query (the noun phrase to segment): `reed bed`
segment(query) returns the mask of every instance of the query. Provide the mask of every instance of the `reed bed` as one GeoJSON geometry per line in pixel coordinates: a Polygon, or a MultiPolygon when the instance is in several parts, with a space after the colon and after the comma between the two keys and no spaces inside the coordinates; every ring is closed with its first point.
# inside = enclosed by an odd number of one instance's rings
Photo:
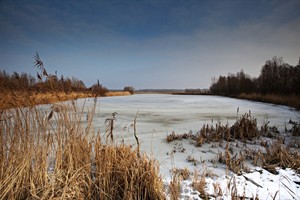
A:
{"type": "Polygon", "coordinates": [[[256,165],[262,166],[269,171],[276,173],[275,167],[287,168],[291,168],[293,169],[298,173],[300,173],[300,154],[296,151],[294,151],[286,147],[282,144],[282,141],[275,141],[277,142],[273,142],[270,146],[265,146],[265,152],[259,151],[254,152],[254,156],[253,163],[256,165]]]}
{"type": "Polygon", "coordinates": [[[0,199],[118,199],[164,199],[163,186],[159,171],[159,166],[157,162],[129,146],[113,142],[107,143],[102,141],[99,132],[95,131],[92,125],[94,109],[90,109],[89,118],[85,119],[82,109],[77,106],[75,100],[69,105],[63,104],[53,105],[50,110],[37,107],[7,110],[1,110],[0,116],[0,199]],[[83,124],[83,119],[88,120],[83,124]]]}
{"type": "Polygon", "coordinates": [[[21,107],[33,106],[43,104],[48,104],[69,100],[75,100],[79,98],[84,98],[95,97],[95,94],[94,94],[90,92],[71,92],[67,93],[63,92],[45,92],[41,93],[32,91],[11,91],[9,92],[5,92],[1,93],[0,100],[0,110],[8,109],[12,108],[21,107]]]}
{"type": "MultiPolygon", "coordinates": [[[[67,92],[69,93],[52,91],[46,92],[42,92],[42,93],[31,91],[10,91],[8,92],[2,92],[0,98],[0,110],[8,109],[12,108],[21,107],[33,106],[43,104],[47,104],[56,103],[61,101],[74,100],[81,98],[90,98],[95,97],[96,94],[92,92],[67,92]]],[[[106,96],[125,96],[132,95],[127,91],[123,91],[125,92],[108,92],[104,95],[106,96]]]]}
{"type": "MultiPolygon", "coordinates": [[[[196,147],[201,147],[203,144],[213,142],[218,143],[222,148],[222,143],[226,141],[226,147],[223,153],[219,152],[218,159],[219,162],[226,165],[228,169],[237,174],[241,174],[249,170],[245,163],[246,160],[251,161],[255,165],[262,167],[273,173],[276,173],[275,167],[287,168],[291,168],[295,170],[299,173],[300,171],[300,156],[297,149],[291,149],[286,146],[282,137],[278,137],[278,131],[276,127],[270,127],[266,122],[259,130],[256,118],[252,117],[250,111],[238,118],[232,126],[224,125],[219,123],[214,125],[203,125],[200,131],[194,134],[192,132],[188,133],[178,134],[174,132],[166,136],[166,142],[170,143],[175,140],[189,139],[196,147]],[[229,146],[230,143],[238,141],[242,142],[246,145],[247,143],[251,144],[258,143],[261,137],[267,137],[272,138],[272,142],[266,143],[261,140],[261,145],[265,151],[258,149],[248,150],[243,150],[234,153],[229,146]]],[[[291,129],[285,131],[297,140],[299,136],[299,123],[291,121],[289,123],[293,125],[291,129]]],[[[194,162],[193,156],[186,161],[194,162]]]]}
{"type": "Polygon", "coordinates": [[[166,137],[166,142],[171,142],[175,140],[190,139],[196,141],[195,146],[200,147],[203,143],[214,142],[219,142],[224,140],[228,141],[239,140],[251,140],[260,137],[261,133],[257,127],[257,122],[256,118],[252,117],[250,112],[246,113],[239,118],[237,120],[230,128],[227,124],[223,126],[220,122],[214,125],[209,125],[207,124],[202,127],[200,131],[195,134],[189,133],[177,134],[173,132],[166,137]]]}
{"type": "Polygon", "coordinates": [[[107,97],[114,96],[127,96],[131,95],[129,91],[110,91],[106,93],[105,96],[109,96],[107,97]]]}
{"type": "Polygon", "coordinates": [[[265,95],[257,93],[247,94],[243,93],[239,95],[238,94],[237,98],[250,100],[262,102],[271,103],[280,105],[284,105],[296,108],[298,111],[300,108],[300,100],[299,95],[287,95],[285,96],[281,95],[267,94],[265,95]]]}

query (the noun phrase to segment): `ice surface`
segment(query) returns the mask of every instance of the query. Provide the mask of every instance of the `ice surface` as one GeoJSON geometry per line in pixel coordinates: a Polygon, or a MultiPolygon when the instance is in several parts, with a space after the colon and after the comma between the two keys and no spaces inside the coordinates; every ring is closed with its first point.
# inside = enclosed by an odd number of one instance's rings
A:
{"type": "MultiPolygon", "coordinates": [[[[195,133],[205,124],[215,124],[219,122],[231,125],[235,122],[237,118],[250,111],[252,116],[256,118],[259,126],[268,121],[273,125],[277,126],[279,130],[283,131],[285,127],[289,128],[288,120],[300,121],[300,113],[288,107],[237,99],[214,96],[191,96],[175,95],[153,94],[138,94],[138,95],[115,97],[98,98],[97,103],[96,112],[94,118],[94,127],[100,130],[101,135],[105,135],[105,120],[110,117],[113,112],[118,112],[114,126],[114,135],[118,143],[122,141],[135,147],[136,143],[133,134],[133,121],[138,111],[136,128],[142,151],[158,160],[160,164],[161,174],[166,182],[170,182],[172,174],[169,172],[174,168],[187,168],[191,172],[197,171],[201,174],[204,170],[208,170],[215,175],[215,179],[207,178],[207,193],[212,195],[214,193],[213,184],[219,183],[223,193],[222,199],[231,199],[231,189],[227,187],[229,182],[232,186],[233,176],[238,189],[238,193],[250,198],[257,196],[261,199],[273,199],[276,193],[276,199],[300,199],[300,191],[299,186],[294,181],[299,182],[299,175],[295,174],[292,170],[280,170],[278,175],[274,175],[264,170],[254,171],[249,174],[244,174],[248,178],[254,180],[264,188],[258,187],[245,179],[245,177],[232,174],[226,176],[226,167],[221,164],[215,164],[208,161],[216,158],[217,154],[225,149],[212,144],[204,144],[201,148],[197,148],[188,140],[176,141],[169,143],[165,142],[165,137],[173,131],[176,133],[187,133],[191,131],[195,133]],[[187,156],[193,156],[198,162],[196,166],[187,161],[187,156]],[[292,189],[292,193],[288,188],[292,189]]],[[[186,180],[181,183],[182,191],[182,199],[199,199],[197,192],[192,189],[191,184],[191,180],[186,180]]],[[[95,99],[79,99],[78,104],[85,105],[85,114],[92,108],[95,99]]],[[[260,148],[254,145],[249,148],[260,148]]]]}
{"type": "MultiPolygon", "coordinates": [[[[154,130],[153,129],[162,131],[179,130],[188,131],[192,129],[197,129],[206,123],[210,123],[212,119],[216,122],[228,123],[231,124],[236,120],[237,114],[237,110],[239,107],[239,116],[247,112],[251,111],[252,115],[256,117],[259,125],[268,120],[272,124],[282,128],[286,125],[289,119],[295,120],[299,120],[300,113],[288,108],[288,107],[237,99],[214,96],[196,96],[151,94],[141,95],[99,98],[98,109],[98,120],[102,122],[113,112],[118,112],[119,125],[126,125],[127,122],[131,122],[138,110],[139,110],[138,120],[141,128],[140,133],[154,130]]],[[[89,98],[87,105],[91,105],[94,100],[89,98]]]]}

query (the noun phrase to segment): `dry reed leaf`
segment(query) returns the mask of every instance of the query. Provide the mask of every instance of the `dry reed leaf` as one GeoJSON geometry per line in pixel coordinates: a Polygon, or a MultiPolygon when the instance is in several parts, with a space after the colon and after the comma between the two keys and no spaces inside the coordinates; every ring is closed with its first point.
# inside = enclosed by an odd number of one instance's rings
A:
{"type": "Polygon", "coordinates": [[[53,109],[49,114],[47,118],[48,122],[52,117],[53,115],[53,109]]]}
{"type": "MultiPolygon", "coordinates": [[[[36,108],[31,109],[26,112],[20,109],[16,109],[16,114],[12,115],[6,110],[1,113],[1,119],[6,119],[1,133],[4,141],[0,141],[1,149],[4,149],[7,156],[3,156],[0,150],[0,157],[5,159],[0,164],[0,199],[26,199],[30,198],[53,199],[64,199],[68,198],[77,199],[124,199],[128,198],[137,199],[165,199],[163,192],[163,186],[161,178],[159,175],[159,165],[153,160],[144,155],[137,156],[137,151],[132,149],[130,146],[113,144],[109,145],[102,144],[99,134],[94,134],[92,126],[88,134],[99,136],[88,137],[85,128],[79,119],[82,114],[83,110],[76,108],[76,105],[69,107],[60,107],[56,118],[50,117],[55,111],[55,105],[49,115],[36,108]],[[49,162],[49,156],[55,156],[55,162],[49,162]],[[42,120],[46,118],[53,119],[53,122],[42,120]],[[12,116],[12,120],[7,120],[6,116],[12,116]],[[52,122],[57,126],[51,126],[52,122]]],[[[94,108],[89,114],[94,116],[94,108]]]]}

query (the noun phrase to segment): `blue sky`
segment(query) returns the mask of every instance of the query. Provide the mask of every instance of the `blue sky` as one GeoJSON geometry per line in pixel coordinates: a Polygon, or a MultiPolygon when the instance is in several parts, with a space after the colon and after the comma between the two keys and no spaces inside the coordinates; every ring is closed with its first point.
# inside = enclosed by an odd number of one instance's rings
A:
{"type": "Polygon", "coordinates": [[[0,69],[4,69],[8,72],[25,72],[35,74],[34,64],[34,57],[36,50],[44,62],[48,72],[53,73],[57,70],[58,75],[73,76],[82,80],[89,86],[99,80],[105,86],[111,89],[121,89],[125,86],[132,86],[137,89],[152,88],[206,88],[210,86],[212,77],[236,72],[242,69],[252,76],[258,76],[261,68],[265,61],[275,56],[282,57],[284,61],[292,65],[297,65],[300,54],[300,0],[294,0],[159,0],[133,0],[85,1],[69,0],[33,1],[29,0],[17,1],[0,0],[0,69]]]}

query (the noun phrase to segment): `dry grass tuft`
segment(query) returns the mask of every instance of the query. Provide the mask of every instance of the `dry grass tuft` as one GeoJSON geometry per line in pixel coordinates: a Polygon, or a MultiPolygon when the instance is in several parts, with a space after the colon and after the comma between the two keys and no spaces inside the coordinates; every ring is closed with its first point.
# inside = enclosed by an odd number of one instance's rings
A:
{"type": "Polygon", "coordinates": [[[185,180],[189,179],[190,175],[190,172],[188,168],[186,168],[180,169],[176,168],[174,169],[173,170],[173,175],[179,177],[179,179],[184,180],[185,180]]]}
{"type": "MultiPolygon", "coordinates": [[[[84,92],[67,92],[69,93],[55,91],[51,92],[52,91],[45,92],[21,91],[7,91],[5,92],[1,92],[0,99],[0,110],[8,109],[12,108],[21,107],[33,106],[43,104],[49,104],[59,102],[61,101],[74,100],[81,98],[91,98],[96,97],[94,93],[90,91],[84,92]]],[[[104,96],[126,96],[131,94],[127,91],[125,92],[109,92],[104,96]]]]}
{"type": "Polygon", "coordinates": [[[198,133],[195,138],[197,147],[198,146],[201,146],[203,143],[216,142],[224,140],[229,140],[230,138],[230,134],[229,130],[230,130],[228,126],[226,124],[225,126],[219,123],[217,124],[214,125],[216,126],[210,125],[204,125],[198,133]]]}
{"type": "Polygon", "coordinates": [[[190,133],[177,134],[173,131],[171,134],[167,135],[166,140],[166,142],[170,143],[171,142],[177,140],[179,140],[191,138],[193,137],[193,135],[190,131],[190,133]]]}
{"type": "Polygon", "coordinates": [[[8,109],[12,108],[21,107],[33,106],[43,104],[49,104],[62,101],[71,100],[75,100],[79,98],[87,98],[96,96],[93,93],[89,92],[71,92],[67,93],[63,92],[45,92],[41,93],[28,91],[12,91],[10,92],[2,92],[0,96],[0,110],[8,109]]]}
{"type": "MultiPolygon", "coordinates": [[[[260,138],[260,136],[270,137],[276,139],[278,140],[274,142],[261,141],[261,145],[265,147],[265,152],[263,153],[259,150],[253,150],[247,149],[234,154],[232,148],[229,148],[229,143],[227,143],[225,152],[218,154],[218,161],[226,165],[228,169],[237,174],[240,174],[249,170],[245,164],[245,160],[252,160],[254,164],[265,168],[272,172],[276,173],[275,167],[291,168],[299,172],[300,168],[300,156],[297,151],[292,151],[284,146],[282,139],[278,136],[279,132],[276,126],[270,127],[268,122],[263,125],[260,131],[258,130],[256,118],[252,117],[250,112],[246,113],[236,120],[235,124],[230,127],[227,125],[223,125],[219,123],[214,125],[204,125],[199,132],[195,134],[191,133],[177,134],[173,132],[166,137],[166,141],[169,142],[176,140],[189,139],[193,140],[196,147],[201,147],[204,143],[217,142],[221,145],[224,140],[228,142],[236,140],[242,141],[249,140],[255,140],[260,138]]],[[[291,129],[287,131],[295,137],[299,137],[299,123],[292,121],[288,122],[293,125],[291,129]]],[[[187,158],[187,162],[191,162],[197,165],[197,162],[192,155],[187,158]]],[[[289,145],[291,146],[299,147],[297,140],[289,145]]]]}
{"type": "Polygon", "coordinates": [[[175,174],[173,174],[172,179],[170,182],[169,187],[170,196],[172,200],[178,200],[180,197],[180,181],[179,177],[175,174]]]}
{"type": "Polygon", "coordinates": [[[270,94],[264,95],[256,93],[248,94],[243,93],[238,96],[238,98],[243,99],[258,101],[263,102],[272,103],[280,105],[286,105],[292,107],[293,107],[299,110],[300,108],[300,100],[299,95],[289,95],[285,96],[281,95],[276,95],[270,94]]]}
{"type": "Polygon", "coordinates": [[[287,131],[291,133],[292,133],[293,136],[300,136],[300,123],[298,123],[295,121],[290,120],[289,123],[292,124],[292,128],[289,130],[287,131]]]}
{"type": "Polygon", "coordinates": [[[237,153],[233,156],[230,150],[228,142],[226,145],[226,149],[224,153],[219,153],[218,158],[219,156],[219,162],[225,164],[228,168],[230,170],[236,174],[241,175],[243,171],[248,171],[248,169],[245,164],[244,162],[245,160],[245,156],[240,152],[238,155],[237,153]]]}
{"type": "Polygon", "coordinates": [[[205,175],[206,173],[204,172],[201,176],[200,178],[199,175],[198,171],[195,171],[193,180],[192,185],[192,186],[196,191],[200,192],[200,197],[203,199],[208,199],[208,196],[206,191],[205,190],[206,184],[205,175]]]}
{"type": "Polygon", "coordinates": [[[287,168],[291,168],[295,170],[299,173],[300,167],[300,156],[298,152],[296,151],[292,151],[284,146],[281,141],[277,141],[275,142],[269,146],[265,146],[265,154],[260,151],[255,152],[253,163],[256,165],[262,166],[269,171],[276,173],[275,167],[287,168]]]}
{"type": "Polygon", "coordinates": [[[260,132],[257,127],[257,122],[255,118],[251,116],[251,112],[245,114],[239,118],[233,126],[229,127],[225,125],[218,123],[214,125],[204,125],[198,133],[194,134],[192,132],[188,133],[181,134],[177,134],[173,132],[166,137],[166,141],[169,142],[176,140],[188,139],[190,138],[195,141],[195,147],[201,147],[203,143],[216,142],[221,142],[224,140],[228,141],[232,141],[237,139],[240,140],[244,139],[251,140],[260,137],[260,132]]]}
{"type": "Polygon", "coordinates": [[[98,133],[95,132],[91,124],[94,110],[90,111],[89,115],[89,119],[87,123],[82,123],[83,113],[78,111],[75,101],[72,105],[68,106],[64,105],[59,106],[55,106],[50,110],[44,110],[38,107],[9,110],[5,110],[0,113],[0,161],[0,199],[122,199],[165,199],[163,192],[163,186],[162,181],[159,175],[159,167],[157,162],[148,158],[145,154],[138,157],[137,150],[125,145],[107,145],[103,144],[98,133]]]}
{"type": "Polygon", "coordinates": [[[116,96],[127,96],[131,95],[129,91],[119,91],[117,92],[112,91],[108,92],[104,95],[109,97],[116,96]]]}
{"type": "Polygon", "coordinates": [[[232,138],[237,139],[246,139],[250,140],[254,138],[256,138],[260,136],[260,132],[258,131],[257,124],[257,119],[251,116],[251,112],[248,113],[246,113],[236,121],[236,122],[231,128],[230,133],[232,138]]]}

